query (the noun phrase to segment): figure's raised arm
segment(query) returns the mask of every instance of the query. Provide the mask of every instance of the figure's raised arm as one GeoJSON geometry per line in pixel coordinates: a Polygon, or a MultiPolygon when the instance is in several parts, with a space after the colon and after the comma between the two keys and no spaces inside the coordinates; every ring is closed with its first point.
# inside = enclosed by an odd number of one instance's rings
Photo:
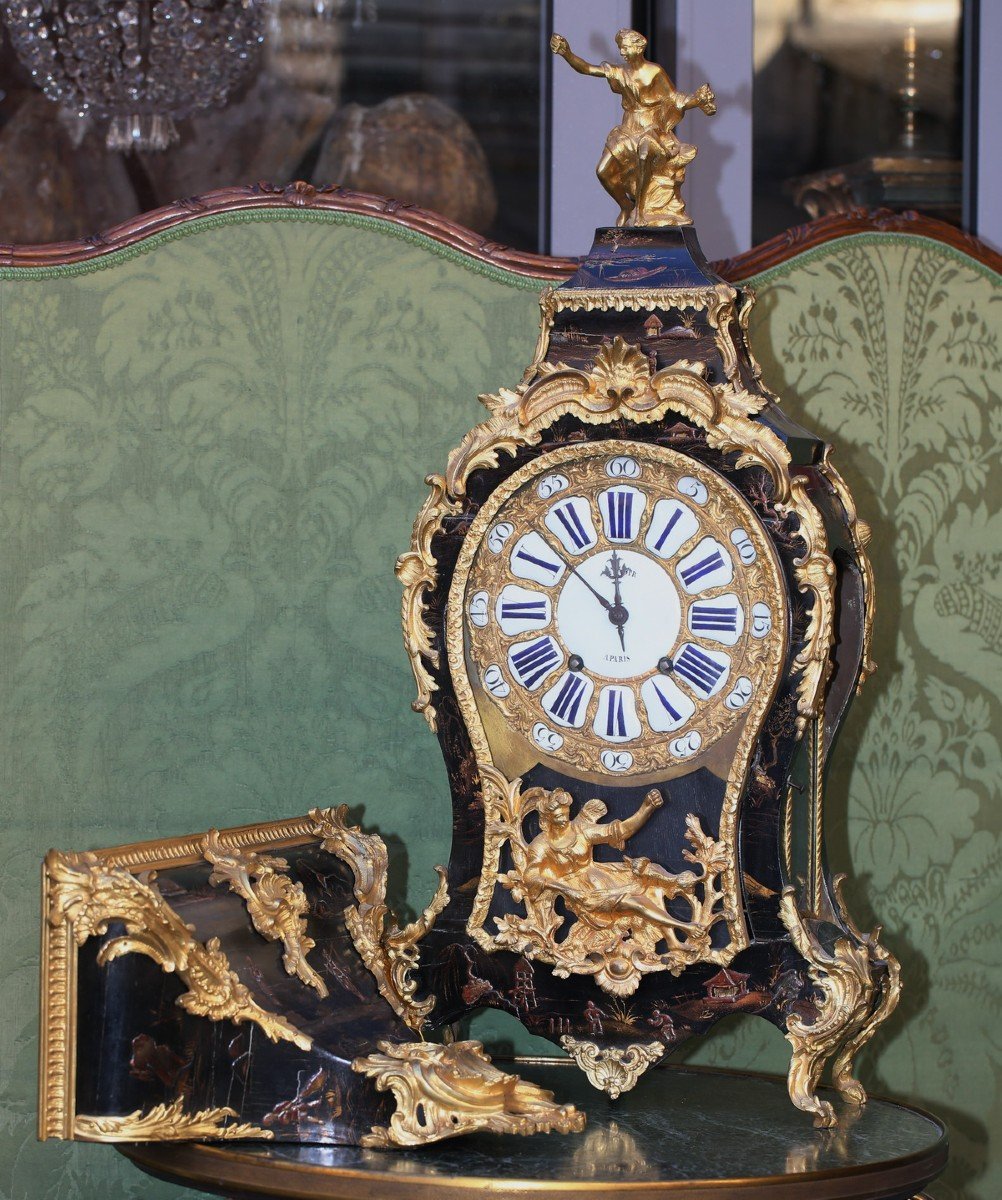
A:
{"type": "Polygon", "coordinates": [[[647,823],[653,813],[663,805],[663,796],[655,789],[651,789],[647,794],[635,814],[627,819],[610,822],[604,827],[604,836],[592,839],[597,844],[611,844],[621,846],[647,823]]]}
{"type": "Polygon", "coordinates": [[[551,37],[549,45],[552,52],[561,57],[577,72],[586,75],[598,77],[605,77],[607,73],[604,66],[591,64],[573,53],[570,49],[567,39],[558,33],[554,33],[551,37]]]}
{"type": "Polygon", "coordinates": [[[679,108],[684,111],[700,107],[707,115],[714,115],[716,111],[716,103],[715,96],[708,83],[704,84],[689,96],[681,92],[678,96],[679,108]]]}

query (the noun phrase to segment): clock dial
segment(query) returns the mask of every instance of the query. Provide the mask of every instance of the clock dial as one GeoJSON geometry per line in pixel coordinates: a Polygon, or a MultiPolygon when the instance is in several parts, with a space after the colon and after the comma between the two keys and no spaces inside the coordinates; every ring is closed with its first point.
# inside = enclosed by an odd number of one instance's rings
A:
{"type": "Polygon", "coordinates": [[[487,501],[471,532],[468,570],[457,574],[450,606],[461,603],[463,640],[472,682],[546,761],[598,775],[642,774],[683,764],[688,769],[773,689],[785,648],[784,592],[775,553],[748,502],[719,474],[667,448],[601,441],[552,453],[518,472],[487,501]]]}

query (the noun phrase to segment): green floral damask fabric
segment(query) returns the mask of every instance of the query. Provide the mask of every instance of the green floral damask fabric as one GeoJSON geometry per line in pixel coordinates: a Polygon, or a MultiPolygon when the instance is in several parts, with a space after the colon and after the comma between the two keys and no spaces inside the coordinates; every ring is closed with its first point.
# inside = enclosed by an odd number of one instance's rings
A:
{"type": "MultiPolygon", "coordinates": [[[[866,1086],[925,1105],[951,1124],[951,1165],[933,1191],[938,1199],[990,1200],[1002,1194],[1002,674],[1002,293],[999,276],[931,240],[891,235],[860,235],[821,247],[753,281],[760,296],[750,331],[766,377],[789,411],[838,447],[835,459],[871,529],[877,596],[874,655],[879,665],[851,712],[828,785],[828,847],[832,869],[849,871],[848,901],[859,923],[885,925],[885,942],[901,960],[905,991],[899,1010],[863,1057],[866,1086]]],[[[747,1025],[736,1030],[727,1054],[748,1061],[763,1033],[747,1025]]],[[[770,1044],[768,1058],[778,1066],[786,1046],[770,1044]]]]}
{"type": "MultiPolygon", "coordinates": [[[[0,982],[0,1196],[13,1200],[180,1196],[185,1193],[142,1176],[108,1147],[35,1142],[38,864],[49,845],[77,849],[299,814],[314,805],[343,802],[389,842],[397,905],[422,906],[449,848],[450,810],[437,744],[408,706],[414,693],[399,631],[399,588],[391,570],[426,491],[422,481],[482,413],[476,394],[517,382],[536,342],[536,283],[482,267],[392,226],[310,212],[209,220],[136,252],[71,272],[0,272],[0,535],[3,539],[0,711],[4,869],[0,876],[3,978],[0,982]]],[[[933,242],[885,235],[836,241],[760,278],[752,335],[767,378],[790,411],[837,443],[839,465],[873,528],[879,600],[876,653],[881,668],[856,703],[829,787],[831,863],[852,873],[851,901],[860,923],[881,921],[905,971],[905,1001],[862,1065],[868,1086],[926,1104],[951,1121],[954,1161],[937,1197],[992,1200],[1002,1191],[1000,1073],[1002,858],[1000,487],[1002,440],[998,277],[933,242]]],[[[702,1060],[782,1071],[788,1047],[767,1023],[745,1018],[699,1049],[702,1060]]],[[[513,1033],[488,1016],[479,1031],[513,1033]]]]}

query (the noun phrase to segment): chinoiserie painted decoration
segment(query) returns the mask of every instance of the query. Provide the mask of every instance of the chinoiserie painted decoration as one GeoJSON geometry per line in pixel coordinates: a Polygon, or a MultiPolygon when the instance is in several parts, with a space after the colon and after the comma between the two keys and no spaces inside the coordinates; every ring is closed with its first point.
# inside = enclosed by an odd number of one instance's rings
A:
{"type": "Polygon", "coordinates": [[[84,853],[49,853],[44,874],[40,1136],[112,1141],[240,1137],[407,1147],[476,1130],[521,1133],[580,1131],[585,1115],[492,1063],[479,1043],[434,1035],[483,1007],[505,1010],[567,1052],[594,1085],[615,1099],[687,1041],[733,1013],[758,1013],[781,1028],[791,1044],[790,1098],[824,1126],[838,1114],[816,1091],[827,1063],[845,1101],[865,1102],[851,1063],[899,998],[898,965],[877,940],[854,927],[824,860],[823,797],[826,762],[851,697],[868,672],[874,596],[864,526],[822,440],[791,422],[763,381],[745,337],[753,297],[726,284],[706,263],[678,190],[695,150],[674,135],[686,109],[715,110],[708,86],[687,97],[644,54],[644,38],[625,30],[617,38],[625,66],[588,65],[556,34],[550,45],[579,72],[603,76],[623,99],[623,121],[610,135],[597,173],[620,207],[619,226],[599,229],[592,250],[566,284],[542,294],[538,349],[521,380],[482,398],[488,412],[443,462],[396,569],[403,587],[403,633],[418,692],[414,706],[438,735],[449,772],[454,818],[452,855],[423,914],[401,927],[386,904],[388,853],[380,837],[349,825],[344,808],[316,809],[303,818],[84,853]]]}

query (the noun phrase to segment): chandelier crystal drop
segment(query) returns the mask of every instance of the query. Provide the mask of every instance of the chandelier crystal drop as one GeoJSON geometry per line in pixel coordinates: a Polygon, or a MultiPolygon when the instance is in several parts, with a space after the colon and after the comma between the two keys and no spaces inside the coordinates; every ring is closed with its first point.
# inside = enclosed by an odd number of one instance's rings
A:
{"type": "Polygon", "coordinates": [[[48,98],[81,117],[90,116],[109,121],[105,145],[111,150],[163,150],[178,138],[175,122],[201,109],[223,106],[256,64],[263,39],[264,6],[260,0],[83,0],[0,0],[0,8],[18,57],[48,98]]]}

